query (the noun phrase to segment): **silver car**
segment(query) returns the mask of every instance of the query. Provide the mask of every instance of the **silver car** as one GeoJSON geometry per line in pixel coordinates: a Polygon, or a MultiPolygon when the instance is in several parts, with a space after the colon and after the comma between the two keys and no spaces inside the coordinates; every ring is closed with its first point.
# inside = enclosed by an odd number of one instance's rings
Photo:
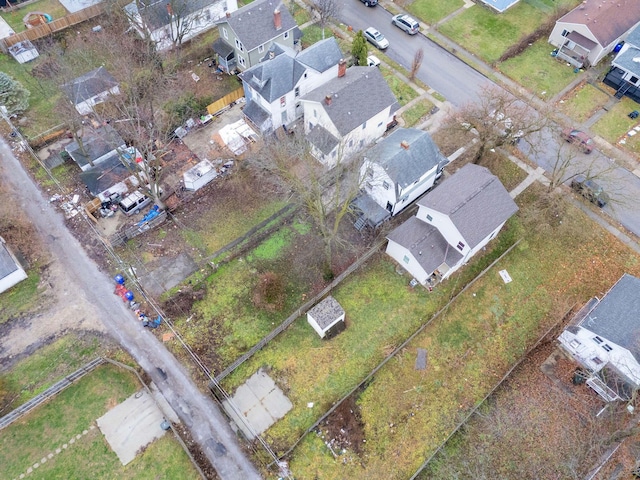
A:
{"type": "Polygon", "coordinates": [[[380,50],[384,50],[389,47],[389,42],[376,28],[370,27],[364,31],[364,35],[366,39],[380,50]]]}
{"type": "Polygon", "coordinates": [[[416,20],[409,16],[405,14],[395,15],[392,19],[392,24],[398,27],[406,32],[411,35],[415,35],[419,32],[420,26],[416,20]]]}

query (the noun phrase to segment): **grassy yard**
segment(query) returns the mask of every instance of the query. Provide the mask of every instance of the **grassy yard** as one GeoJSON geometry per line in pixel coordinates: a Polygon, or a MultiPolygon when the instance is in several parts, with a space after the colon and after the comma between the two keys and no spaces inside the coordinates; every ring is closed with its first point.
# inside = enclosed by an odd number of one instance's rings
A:
{"type": "Polygon", "coordinates": [[[8,321],[19,317],[35,308],[41,300],[38,287],[40,281],[39,268],[36,267],[26,270],[28,277],[7,291],[0,294],[0,325],[8,321]]]}
{"type": "Polygon", "coordinates": [[[419,123],[430,111],[433,107],[433,104],[427,100],[421,100],[411,107],[406,110],[402,115],[405,122],[405,127],[412,127],[419,123]]]}
{"type": "Polygon", "coordinates": [[[23,18],[30,12],[40,12],[48,14],[52,16],[54,20],[64,17],[68,12],[58,0],[38,0],[24,7],[14,9],[11,11],[3,12],[1,16],[12,28],[16,32],[21,32],[27,30],[23,22],[23,18]]]}
{"type": "Polygon", "coordinates": [[[463,6],[464,2],[461,0],[415,0],[405,7],[410,12],[418,18],[431,26],[463,6]]]}
{"type": "Polygon", "coordinates": [[[16,478],[33,464],[67,443],[67,448],[43,464],[28,477],[38,479],[61,478],[114,478],[137,479],[172,478],[199,478],[188,458],[179,445],[168,436],[152,444],[131,463],[123,467],[106,442],[98,428],[89,430],[97,418],[138,390],[140,386],[135,376],[111,365],[103,365],[65,390],[27,416],[0,431],[0,464],[2,464],[5,478],[16,478]],[[85,430],[89,432],[70,445],[69,440],[85,430]]]}
{"type": "MultiPolygon", "coordinates": [[[[555,217],[556,211],[538,211],[544,192],[541,187],[534,187],[517,200],[521,209],[515,222],[524,240],[425,329],[393,360],[384,366],[357,399],[366,442],[358,455],[351,448],[335,459],[318,436],[310,434],[294,453],[290,465],[297,478],[313,478],[316,472],[322,472],[324,478],[408,478],[447,436],[455,426],[491,389],[517,359],[576,301],[580,302],[607,289],[626,271],[637,275],[640,271],[638,257],[604,230],[597,228],[579,211],[568,205],[560,217],[555,217]],[[428,352],[428,369],[417,372],[414,367],[416,348],[425,348],[428,352]],[[505,285],[497,273],[506,268],[514,282],[505,285]],[[565,249],[568,244],[578,245],[573,249],[565,249]]],[[[264,364],[273,366],[274,375],[287,385],[295,409],[269,431],[269,435],[292,428],[302,384],[297,376],[316,382],[302,400],[319,401],[318,391],[343,380],[347,374],[342,368],[343,362],[348,361],[352,370],[362,350],[375,348],[370,338],[365,336],[360,346],[353,349],[347,359],[320,357],[321,350],[344,351],[335,339],[311,350],[319,366],[313,370],[307,365],[301,365],[306,345],[300,339],[295,356],[273,355],[262,359],[264,364]],[[329,374],[318,375],[320,368],[329,374]]],[[[411,302],[402,290],[395,289],[393,297],[403,297],[402,308],[388,313],[383,303],[377,322],[379,330],[414,315],[420,324],[430,318],[430,302],[417,297],[411,302]]],[[[338,299],[346,302],[347,315],[359,314],[356,303],[374,303],[375,295],[363,296],[366,287],[353,286],[349,296],[338,299]]],[[[312,417],[303,403],[301,410],[312,417]]],[[[358,284],[367,284],[364,278],[358,278],[358,284]]],[[[452,286],[443,284],[443,291],[452,286]]]]}
{"type": "Polygon", "coordinates": [[[382,66],[380,68],[385,79],[398,102],[401,106],[405,105],[418,96],[417,92],[408,84],[403,81],[395,75],[395,71],[382,66]]]}
{"type": "Polygon", "coordinates": [[[578,123],[582,123],[592,116],[594,113],[602,108],[610,98],[609,95],[590,84],[586,83],[575,89],[562,99],[557,106],[558,109],[573,119],[578,123]]]}
{"type": "Polygon", "coordinates": [[[627,134],[631,129],[640,124],[637,119],[633,120],[628,117],[628,113],[634,110],[638,110],[638,104],[627,97],[623,97],[620,101],[613,106],[608,112],[591,127],[591,131],[600,136],[610,143],[615,144],[622,140],[626,141],[623,147],[637,154],[640,154],[640,133],[629,138],[627,134]]]}
{"type": "Polygon", "coordinates": [[[549,18],[553,15],[555,6],[575,5],[579,2],[575,0],[564,0],[556,2],[552,0],[523,0],[502,14],[496,14],[490,9],[475,5],[439,27],[440,32],[449,37],[464,48],[490,63],[495,62],[507,48],[516,43],[522,37],[533,32],[549,18]]]}
{"type": "Polygon", "coordinates": [[[569,67],[564,63],[550,56],[552,48],[545,38],[539,40],[519,55],[499,64],[498,68],[505,74],[517,82],[533,94],[544,99],[552,98],[576,78],[573,67],[569,67]]]}
{"type": "MultiPolygon", "coordinates": [[[[302,32],[303,32],[302,43],[303,48],[307,48],[317,42],[322,40],[322,28],[316,24],[312,24],[303,29],[302,32]]],[[[325,39],[334,35],[330,28],[325,28],[325,39]]]]}
{"type": "Polygon", "coordinates": [[[11,403],[5,406],[5,413],[24,403],[49,387],[64,377],[100,355],[101,349],[98,340],[94,337],[80,337],[69,334],[38,350],[28,357],[15,365],[8,371],[0,374],[0,379],[5,389],[4,394],[6,398],[11,399],[11,403]]]}
{"type": "Polygon", "coordinates": [[[508,192],[510,191],[518,185],[527,177],[527,173],[513,162],[506,158],[500,152],[492,152],[490,151],[485,153],[480,164],[488,168],[493,174],[497,176],[508,192]]]}

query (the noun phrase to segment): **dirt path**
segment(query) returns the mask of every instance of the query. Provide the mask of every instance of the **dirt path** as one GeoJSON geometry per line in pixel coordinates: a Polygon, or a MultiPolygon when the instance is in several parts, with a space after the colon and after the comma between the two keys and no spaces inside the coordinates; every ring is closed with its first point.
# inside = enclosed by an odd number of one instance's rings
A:
{"type": "Polygon", "coordinates": [[[120,299],[113,294],[113,281],[100,271],[66,227],[60,214],[56,212],[31,180],[5,143],[0,140],[0,165],[3,182],[10,184],[22,207],[46,242],[53,258],[65,275],[53,278],[60,283],[54,287],[60,296],[59,307],[69,306],[69,318],[75,318],[81,311],[83,317],[102,323],[107,332],[136,359],[138,363],[149,375],[180,418],[222,479],[257,479],[261,476],[242,451],[228,423],[210,397],[199,391],[182,366],[150,332],[144,329],[120,299]]]}

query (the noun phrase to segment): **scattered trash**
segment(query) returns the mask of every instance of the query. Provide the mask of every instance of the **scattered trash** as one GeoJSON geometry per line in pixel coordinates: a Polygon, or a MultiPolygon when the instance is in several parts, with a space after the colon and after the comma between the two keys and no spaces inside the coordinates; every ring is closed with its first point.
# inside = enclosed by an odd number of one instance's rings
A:
{"type": "Polygon", "coordinates": [[[512,282],[512,279],[508,273],[507,270],[500,270],[499,273],[505,284],[512,282]]]}

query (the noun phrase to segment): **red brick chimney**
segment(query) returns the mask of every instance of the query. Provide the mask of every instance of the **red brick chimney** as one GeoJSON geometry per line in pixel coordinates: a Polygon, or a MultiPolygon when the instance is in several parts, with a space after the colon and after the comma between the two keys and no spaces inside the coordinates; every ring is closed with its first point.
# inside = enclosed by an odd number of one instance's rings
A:
{"type": "Polygon", "coordinates": [[[338,78],[345,76],[347,67],[346,62],[344,59],[340,59],[339,63],[338,64],[338,78]]]}
{"type": "Polygon", "coordinates": [[[230,18],[231,16],[231,12],[227,11],[225,12],[226,14],[226,18],[230,18]]]}
{"type": "Polygon", "coordinates": [[[274,10],[274,25],[276,30],[278,31],[282,28],[282,24],[281,13],[279,8],[278,8],[274,10]]]}
{"type": "Polygon", "coordinates": [[[167,11],[169,15],[169,16],[173,16],[174,14],[173,15],[172,5],[169,3],[166,4],[167,11]]]}
{"type": "Polygon", "coordinates": [[[327,105],[331,105],[332,100],[332,96],[329,94],[328,93],[325,97],[325,104],[327,105]]]}
{"type": "Polygon", "coordinates": [[[401,147],[406,150],[409,150],[410,146],[408,142],[405,140],[403,140],[400,144],[401,147]]]}

